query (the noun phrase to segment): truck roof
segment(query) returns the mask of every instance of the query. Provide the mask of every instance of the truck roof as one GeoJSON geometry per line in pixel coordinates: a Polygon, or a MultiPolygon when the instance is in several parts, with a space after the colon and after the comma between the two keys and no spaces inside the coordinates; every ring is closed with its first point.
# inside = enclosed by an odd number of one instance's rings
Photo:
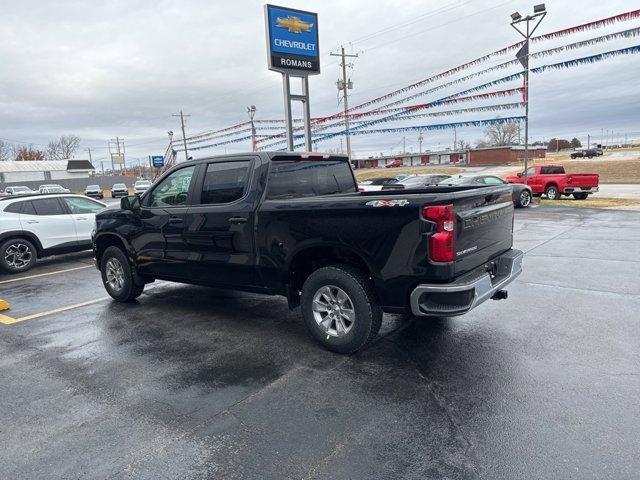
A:
{"type": "Polygon", "coordinates": [[[301,158],[309,160],[320,160],[330,158],[341,158],[348,161],[348,156],[343,154],[338,154],[318,152],[314,152],[296,151],[292,152],[282,151],[261,151],[259,152],[248,152],[229,154],[225,154],[203,157],[185,162],[181,162],[180,165],[191,164],[196,164],[207,161],[226,160],[234,158],[252,156],[258,155],[270,159],[277,157],[292,157],[301,158]]]}

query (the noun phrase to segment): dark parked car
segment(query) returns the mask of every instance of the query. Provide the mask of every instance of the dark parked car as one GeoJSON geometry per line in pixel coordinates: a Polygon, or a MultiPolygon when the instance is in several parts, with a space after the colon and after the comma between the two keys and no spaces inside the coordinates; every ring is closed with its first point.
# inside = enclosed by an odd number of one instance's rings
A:
{"type": "Polygon", "coordinates": [[[512,186],[512,196],[513,202],[516,207],[523,208],[527,207],[531,204],[532,194],[531,186],[521,184],[511,184],[498,177],[490,175],[459,175],[443,181],[439,185],[450,185],[491,186],[508,184],[512,186]]]}
{"type": "Polygon", "coordinates": [[[570,154],[571,159],[582,158],[592,158],[594,157],[601,156],[603,153],[601,149],[587,149],[589,150],[585,150],[575,151],[570,154]]]}
{"type": "Polygon", "coordinates": [[[414,175],[396,183],[388,184],[383,186],[381,190],[392,190],[415,189],[421,189],[430,186],[434,186],[451,177],[448,175],[414,175]]]}
{"type": "Polygon", "coordinates": [[[178,164],[158,179],[142,197],[128,196],[121,200],[121,208],[98,212],[93,239],[95,258],[108,294],[120,302],[132,301],[142,293],[145,284],[158,279],[286,296],[291,309],[299,305],[306,325],[312,336],[328,349],[342,353],[355,352],[376,337],[384,312],[409,312],[421,316],[450,316],[463,314],[488,299],[506,299],[505,286],[521,273],[522,252],[513,249],[511,186],[503,184],[481,188],[474,186],[435,186],[428,191],[359,192],[347,156],[315,154],[254,152],[201,159],[178,164]]]}

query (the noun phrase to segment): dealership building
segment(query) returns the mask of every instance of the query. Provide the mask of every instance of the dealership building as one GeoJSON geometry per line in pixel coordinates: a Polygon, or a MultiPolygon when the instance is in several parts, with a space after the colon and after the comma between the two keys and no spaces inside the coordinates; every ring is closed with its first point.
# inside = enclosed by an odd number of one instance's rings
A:
{"type": "Polygon", "coordinates": [[[61,161],[4,161],[0,162],[0,182],[5,183],[28,182],[32,181],[44,183],[59,180],[63,180],[79,178],[87,178],[92,175],[95,170],[94,166],[87,160],[65,160],[61,161]]]}
{"type": "MultiPolygon", "coordinates": [[[[466,166],[487,165],[506,165],[518,163],[524,159],[524,146],[505,146],[481,148],[462,150],[447,150],[434,152],[414,153],[409,153],[365,159],[354,160],[358,168],[383,168],[388,165],[401,166],[452,165],[466,166]]],[[[535,147],[529,149],[529,159],[546,157],[546,147],[535,147]]]]}

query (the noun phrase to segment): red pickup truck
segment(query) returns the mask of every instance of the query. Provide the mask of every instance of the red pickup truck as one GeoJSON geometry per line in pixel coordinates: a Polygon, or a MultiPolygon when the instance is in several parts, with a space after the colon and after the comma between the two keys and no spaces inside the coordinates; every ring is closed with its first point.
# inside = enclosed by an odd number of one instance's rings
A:
{"type": "MultiPolygon", "coordinates": [[[[585,200],[589,195],[598,191],[599,175],[595,173],[565,173],[564,167],[552,165],[544,165],[531,167],[527,171],[527,175],[526,184],[530,186],[534,195],[539,196],[546,193],[547,199],[554,200],[560,199],[562,195],[568,196],[573,195],[576,200],[585,200]]],[[[522,173],[518,173],[517,176],[509,176],[505,179],[508,183],[521,184],[525,183],[525,178],[522,173]]]]}

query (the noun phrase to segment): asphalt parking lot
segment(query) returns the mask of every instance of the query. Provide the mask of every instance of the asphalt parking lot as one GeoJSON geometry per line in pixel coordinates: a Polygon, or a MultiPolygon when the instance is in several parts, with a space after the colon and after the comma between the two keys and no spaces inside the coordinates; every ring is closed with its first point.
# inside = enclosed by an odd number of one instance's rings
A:
{"type": "Polygon", "coordinates": [[[510,288],[508,301],[486,303],[462,318],[425,320],[386,315],[380,338],[368,349],[353,356],[340,356],[321,349],[308,338],[297,311],[289,312],[284,299],[165,283],[151,284],[136,304],[123,305],[109,301],[88,253],[46,260],[22,277],[0,276],[0,297],[13,305],[0,320],[0,436],[2,443],[0,478],[250,478],[349,479],[381,478],[628,479],[640,477],[639,437],[640,433],[640,212],[540,207],[517,211],[515,246],[526,251],[525,272],[510,288]]]}

